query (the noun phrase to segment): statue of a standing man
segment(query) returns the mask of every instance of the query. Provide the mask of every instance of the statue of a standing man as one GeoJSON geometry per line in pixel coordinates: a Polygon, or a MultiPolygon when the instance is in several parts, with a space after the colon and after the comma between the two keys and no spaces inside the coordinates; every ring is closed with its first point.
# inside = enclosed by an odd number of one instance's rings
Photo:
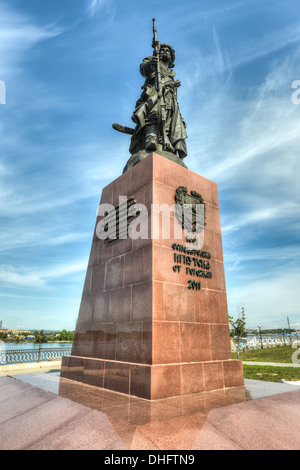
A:
{"type": "Polygon", "coordinates": [[[153,19],[153,44],[154,51],[153,56],[146,57],[140,66],[140,73],[145,79],[141,96],[137,102],[132,116],[132,120],[136,125],[134,129],[129,128],[116,123],[112,124],[115,130],[132,135],[129,150],[132,156],[128,161],[124,169],[124,172],[144,158],[151,152],[156,152],[171,160],[185,167],[183,160],[187,156],[187,151],[185,139],[187,138],[186,128],[186,124],[181,115],[177,99],[177,89],[181,84],[179,80],[174,80],[175,74],[174,70],[175,52],[169,44],[160,44],[157,40],[157,35],[155,19],[153,19]]]}
{"type": "Polygon", "coordinates": [[[136,105],[132,118],[136,125],[132,137],[129,152],[134,154],[141,150],[151,151],[162,150],[178,155],[182,159],[187,155],[187,151],[185,139],[187,138],[186,129],[186,124],[180,113],[179,106],[177,100],[177,89],[181,84],[178,80],[174,80],[175,75],[174,68],[175,53],[172,47],[167,44],[160,44],[158,47],[158,54],[145,58],[140,66],[141,75],[146,78],[143,88],[142,94],[136,105]],[[159,62],[160,88],[158,91],[157,82],[157,68],[159,62]]]}

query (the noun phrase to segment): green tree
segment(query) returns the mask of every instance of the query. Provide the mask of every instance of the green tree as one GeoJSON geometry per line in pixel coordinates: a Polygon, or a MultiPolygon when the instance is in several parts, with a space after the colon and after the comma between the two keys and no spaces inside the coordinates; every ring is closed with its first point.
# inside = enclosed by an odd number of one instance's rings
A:
{"type": "Polygon", "coordinates": [[[74,336],[75,332],[74,331],[70,331],[69,333],[68,331],[68,340],[70,341],[74,341],[74,336]]]}
{"type": "Polygon", "coordinates": [[[65,329],[60,332],[56,339],[59,341],[73,341],[74,339],[74,331],[66,331],[65,329]]]}
{"type": "Polygon", "coordinates": [[[245,334],[246,328],[245,329],[246,323],[245,308],[241,306],[241,311],[237,319],[235,320],[234,321],[233,317],[229,316],[229,322],[232,328],[231,333],[231,337],[236,339],[237,345],[237,356],[239,360],[239,347],[241,338],[246,335],[245,334]]]}
{"type": "Polygon", "coordinates": [[[35,331],[34,333],[35,339],[35,343],[43,343],[47,342],[47,339],[45,335],[43,330],[39,331],[41,332],[35,331]]]}

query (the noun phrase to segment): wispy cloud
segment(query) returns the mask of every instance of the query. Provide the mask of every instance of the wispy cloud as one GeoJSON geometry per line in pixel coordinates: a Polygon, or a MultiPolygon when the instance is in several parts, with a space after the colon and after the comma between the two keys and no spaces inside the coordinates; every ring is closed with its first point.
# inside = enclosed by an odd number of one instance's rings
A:
{"type": "Polygon", "coordinates": [[[70,274],[72,274],[85,271],[87,268],[87,260],[85,259],[70,264],[68,265],[61,265],[53,267],[44,272],[43,276],[47,279],[56,278],[70,274]]]}
{"type": "Polygon", "coordinates": [[[53,301],[54,300],[58,300],[64,302],[78,303],[78,300],[76,299],[71,298],[67,297],[62,297],[48,296],[43,293],[40,296],[36,295],[28,295],[24,294],[24,295],[20,294],[4,293],[0,293],[0,298],[17,299],[22,299],[45,300],[49,300],[53,301]]]}
{"type": "Polygon", "coordinates": [[[90,17],[94,17],[99,10],[105,6],[112,3],[113,0],[89,0],[89,2],[87,8],[88,13],[90,17]]]}
{"type": "Polygon", "coordinates": [[[222,227],[222,233],[231,232],[242,228],[250,225],[259,224],[260,229],[264,224],[269,225],[271,221],[277,221],[278,225],[283,225],[285,219],[293,217],[298,213],[299,213],[300,205],[292,202],[286,202],[279,205],[275,204],[271,206],[269,201],[267,207],[251,210],[248,208],[244,214],[234,215],[233,219],[235,219],[233,223],[222,227]]]}
{"type": "Polygon", "coordinates": [[[2,286],[11,287],[28,287],[32,289],[36,289],[42,287],[47,287],[51,281],[58,279],[64,276],[86,271],[87,265],[87,260],[82,260],[66,265],[60,265],[49,267],[48,269],[26,268],[22,268],[9,265],[0,265],[0,282],[2,286]]]}
{"type": "Polygon", "coordinates": [[[90,232],[66,233],[66,228],[62,225],[61,229],[62,235],[57,235],[59,226],[51,227],[43,227],[33,223],[24,229],[21,224],[18,226],[9,226],[4,232],[0,234],[0,252],[16,249],[24,249],[32,247],[42,248],[49,247],[58,247],[62,245],[73,244],[78,242],[89,241],[91,237],[90,232]]]}
{"type": "MultiPolygon", "coordinates": [[[[300,247],[296,244],[291,246],[269,247],[258,247],[241,252],[229,252],[225,254],[225,265],[227,271],[239,270],[244,279],[248,282],[253,280],[253,278],[257,278],[257,272],[255,268],[258,262],[261,264],[264,263],[264,264],[268,263],[269,269],[273,273],[274,266],[278,263],[284,263],[286,269],[293,271],[295,265],[299,264],[300,254],[300,247]],[[254,269],[250,269],[242,274],[244,270],[245,266],[254,266],[254,269]]],[[[265,273],[268,273],[267,268],[265,273]]]]}
{"type": "Polygon", "coordinates": [[[13,73],[20,72],[20,69],[25,52],[38,42],[54,37],[61,34],[62,30],[55,25],[47,24],[43,26],[32,22],[28,16],[17,12],[1,4],[0,9],[0,68],[2,77],[6,79],[10,75],[13,73]]]}
{"type": "Polygon", "coordinates": [[[2,284],[24,287],[34,287],[32,286],[39,287],[45,285],[45,280],[41,278],[41,277],[35,270],[23,269],[18,269],[8,265],[2,265],[0,268],[0,281],[2,284]]]}

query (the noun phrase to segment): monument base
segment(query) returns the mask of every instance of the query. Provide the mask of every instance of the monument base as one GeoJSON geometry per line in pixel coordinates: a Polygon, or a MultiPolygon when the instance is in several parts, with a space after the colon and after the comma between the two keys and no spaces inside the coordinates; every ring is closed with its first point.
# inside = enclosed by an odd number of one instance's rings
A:
{"type": "MultiPolygon", "coordinates": [[[[71,355],[63,359],[61,376],[99,387],[152,400],[244,385],[242,362],[232,360],[223,258],[217,187],[215,183],[154,152],[143,159],[102,190],[101,204],[110,204],[117,215],[120,211],[120,195],[127,202],[131,217],[125,229],[144,236],[119,238],[113,241],[100,239],[95,230],[71,355]],[[205,226],[198,232],[184,232],[177,210],[185,204],[202,204],[205,215],[205,226]],[[138,215],[131,215],[135,202],[147,209],[138,215]],[[169,209],[168,216],[162,208],[169,209]]],[[[125,230],[118,225],[118,233],[123,235],[125,230]]],[[[102,219],[98,217],[95,227],[102,219]]]]}
{"type": "Polygon", "coordinates": [[[62,363],[61,376],[65,378],[98,387],[146,399],[153,400],[215,390],[220,390],[244,385],[242,361],[232,360],[193,363],[146,365],[71,356],[65,356],[62,363]]]}
{"type": "MultiPolygon", "coordinates": [[[[141,161],[149,156],[149,151],[143,150],[135,154],[130,157],[125,166],[123,170],[123,174],[124,173],[141,161]]],[[[184,168],[188,168],[187,167],[183,160],[176,155],[170,152],[161,150],[157,150],[156,154],[160,155],[177,164],[184,167],[184,168]]]]}

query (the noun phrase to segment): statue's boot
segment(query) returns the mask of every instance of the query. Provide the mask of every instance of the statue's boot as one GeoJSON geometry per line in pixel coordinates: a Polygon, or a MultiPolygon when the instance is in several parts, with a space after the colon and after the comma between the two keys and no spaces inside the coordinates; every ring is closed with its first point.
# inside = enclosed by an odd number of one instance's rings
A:
{"type": "Polygon", "coordinates": [[[159,135],[158,130],[156,125],[150,125],[152,126],[148,126],[146,130],[145,145],[145,149],[148,151],[153,151],[157,150],[159,139],[159,135]]]}

